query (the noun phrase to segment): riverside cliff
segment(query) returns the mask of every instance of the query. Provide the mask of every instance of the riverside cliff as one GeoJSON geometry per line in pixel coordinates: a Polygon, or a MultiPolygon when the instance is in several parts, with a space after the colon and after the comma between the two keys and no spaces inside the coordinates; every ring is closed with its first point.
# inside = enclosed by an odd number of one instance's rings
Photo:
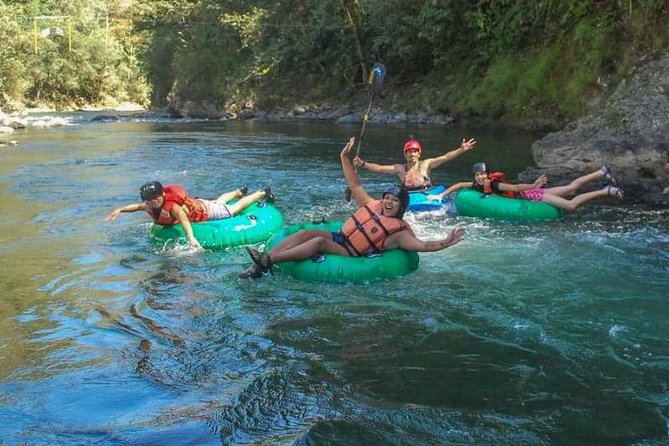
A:
{"type": "Polygon", "coordinates": [[[577,176],[607,164],[613,169],[629,200],[654,204],[668,201],[661,191],[669,182],[663,170],[664,163],[669,162],[669,55],[635,69],[617,88],[600,111],[571,123],[562,130],[547,134],[533,144],[532,150],[536,166],[527,169],[518,176],[520,181],[533,180],[539,173],[548,175],[552,185],[567,182],[577,176]]]}

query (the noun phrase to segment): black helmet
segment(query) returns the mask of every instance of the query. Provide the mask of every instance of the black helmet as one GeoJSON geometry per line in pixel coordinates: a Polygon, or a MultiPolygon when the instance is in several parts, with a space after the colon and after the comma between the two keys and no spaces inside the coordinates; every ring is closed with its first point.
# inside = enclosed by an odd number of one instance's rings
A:
{"type": "Polygon", "coordinates": [[[397,217],[402,218],[408,207],[409,203],[409,194],[407,189],[402,185],[391,185],[386,188],[383,193],[382,197],[385,197],[386,194],[390,194],[398,198],[400,202],[400,208],[397,217]]]}
{"type": "Polygon", "coordinates": [[[146,183],[140,187],[140,196],[143,201],[148,201],[163,195],[163,187],[161,183],[157,181],[152,181],[146,183]]]}
{"type": "Polygon", "coordinates": [[[482,172],[489,172],[485,163],[479,162],[481,163],[478,163],[474,164],[473,169],[473,173],[482,172]]]}

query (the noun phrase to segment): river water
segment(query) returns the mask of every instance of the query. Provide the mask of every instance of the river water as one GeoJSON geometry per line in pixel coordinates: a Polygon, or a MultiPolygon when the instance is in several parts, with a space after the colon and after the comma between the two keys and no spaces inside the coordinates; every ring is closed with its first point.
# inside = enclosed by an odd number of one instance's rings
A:
{"type": "MultiPolygon", "coordinates": [[[[131,120],[104,123],[90,122],[91,115],[78,115],[64,128],[24,131],[17,146],[0,148],[0,190],[4,199],[0,238],[0,444],[123,445],[167,444],[428,445],[668,444],[669,388],[669,212],[602,200],[558,221],[525,224],[488,221],[431,213],[407,217],[421,238],[438,238],[460,224],[468,228],[463,242],[442,252],[422,254],[418,271],[397,280],[362,285],[305,283],[282,275],[244,282],[235,277],[249,262],[243,249],[199,254],[157,247],[148,240],[149,219],[141,213],[124,214],[109,224],[103,219],[114,206],[137,201],[139,184],[152,179],[183,184],[196,195],[210,197],[245,184],[251,190],[270,183],[288,223],[346,217],[354,209],[339,200],[345,187],[337,158],[343,143],[360,128],[311,123],[201,122],[131,120]]],[[[401,161],[401,145],[411,132],[424,142],[424,157],[457,147],[462,137],[477,137],[477,148],[434,173],[438,182],[468,180],[472,163],[483,159],[511,176],[530,163],[531,134],[450,127],[367,127],[361,154],[366,159],[388,163],[401,161]]],[[[393,178],[363,171],[363,182],[376,194],[393,178]]]]}

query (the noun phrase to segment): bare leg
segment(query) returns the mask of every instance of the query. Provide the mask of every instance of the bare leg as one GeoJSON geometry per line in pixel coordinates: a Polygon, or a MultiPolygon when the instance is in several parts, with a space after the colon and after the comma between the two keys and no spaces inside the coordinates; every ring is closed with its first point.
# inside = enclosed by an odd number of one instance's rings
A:
{"type": "Polygon", "coordinates": [[[223,203],[227,203],[232,200],[243,196],[243,195],[240,189],[230,192],[228,192],[224,193],[214,200],[215,201],[222,201],[223,203]]]}
{"type": "Polygon", "coordinates": [[[612,196],[622,198],[622,192],[620,189],[610,186],[605,187],[607,188],[578,195],[570,200],[564,198],[550,193],[546,190],[542,200],[544,202],[568,211],[574,211],[581,205],[599,197],[608,196],[612,196]],[[619,190],[621,194],[617,194],[619,190]]]}
{"type": "Polygon", "coordinates": [[[332,241],[332,236],[329,231],[319,230],[303,230],[286,238],[267,253],[261,253],[254,249],[246,248],[254,261],[253,265],[239,275],[243,278],[256,278],[261,276],[263,271],[269,269],[271,272],[271,265],[279,262],[303,260],[324,253],[331,253],[343,255],[349,255],[345,248],[332,241]]]}
{"type": "Polygon", "coordinates": [[[604,173],[601,169],[586,175],[577,178],[567,185],[548,188],[545,189],[545,193],[554,196],[563,197],[575,194],[578,189],[591,182],[595,181],[604,177],[604,173]]]}
{"type": "Polygon", "coordinates": [[[345,248],[332,241],[330,234],[326,236],[316,236],[309,239],[298,245],[283,250],[272,249],[268,254],[272,263],[277,263],[287,261],[297,261],[310,258],[317,254],[328,253],[343,255],[349,255],[345,248]]]}
{"type": "Polygon", "coordinates": [[[227,205],[233,216],[237,214],[252,204],[264,198],[266,193],[260,189],[259,191],[255,192],[240,199],[233,204],[227,205]]]}
{"type": "Polygon", "coordinates": [[[321,230],[301,230],[285,238],[276,246],[270,251],[271,253],[278,252],[290,249],[303,243],[313,238],[320,237],[331,237],[331,233],[329,231],[321,230]]]}

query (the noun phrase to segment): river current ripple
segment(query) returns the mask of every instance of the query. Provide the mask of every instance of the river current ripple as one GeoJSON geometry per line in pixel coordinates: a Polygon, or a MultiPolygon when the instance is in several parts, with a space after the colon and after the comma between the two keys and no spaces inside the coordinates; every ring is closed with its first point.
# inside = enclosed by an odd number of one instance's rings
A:
{"type": "MultiPolygon", "coordinates": [[[[155,246],[148,239],[149,218],[140,214],[124,214],[112,224],[103,220],[112,207],[136,201],[138,186],[149,179],[181,183],[196,195],[208,197],[247,184],[250,190],[270,183],[288,223],[345,217],[354,209],[340,200],[345,186],[337,160],[342,144],[360,128],[324,124],[139,120],[93,123],[88,115],[75,115],[66,128],[25,131],[17,146],[0,148],[0,189],[5,200],[0,242],[3,248],[0,270],[0,439],[2,444],[164,444],[431,445],[666,444],[669,409],[669,303],[669,211],[603,200],[557,221],[523,224],[462,218],[439,212],[408,216],[419,237],[438,238],[461,224],[468,229],[461,245],[436,253],[422,254],[418,271],[385,283],[331,285],[306,283],[280,275],[249,282],[235,277],[248,262],[244,249],[196,254],[180,249],[155,246]]],[[[458,146],[461,137],[477,137],[478,148],[441,168],[434,179],[448,183],[468,179],[472,162],[484,160],[513,175],[530,162],[531,135],[481,129],[368,127],[361,153],[366,159],[388,163],[399,161],[400,143],[411,133],[423,141],[427,157],[458,146]]],[[[376,194],[393,179],[363,171],[363,182],[376,194]]]]}

